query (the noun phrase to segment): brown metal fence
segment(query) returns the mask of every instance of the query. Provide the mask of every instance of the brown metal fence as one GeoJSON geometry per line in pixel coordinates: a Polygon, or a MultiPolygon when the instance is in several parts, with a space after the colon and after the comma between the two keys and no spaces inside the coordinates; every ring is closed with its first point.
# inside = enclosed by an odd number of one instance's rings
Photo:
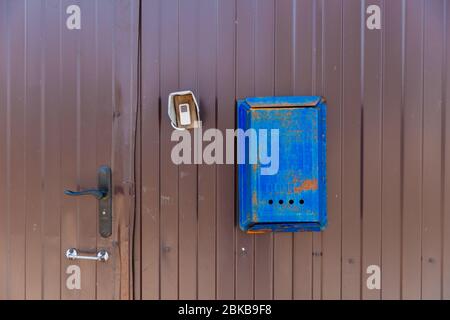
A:
{"type": "Polygon", "coordinates": [[[142,1],[142,124],[140,245],[136,287],[136,295],[145,299],[170,298],[216,298],[335,299],[450,298],[450,275],[449,172],[445,166],[449,161],[449,103],[447,98],[449,67],[449,2],[440,0],[377,1],[343,0],[218,0],[142,1]],[[321,234],[302,233],[294,234],[245,235],[236,227],[234,167],[230,166],[175,166],[170,162],[171,128],[165,110],[166,97],[173,90],[191,88],[199,97],[205,128],[235,128],[235,100],[248,96],[283,95],[324,95],[328,102],[328,192],[329,228],[321,234]],[[366,8],[374,3],[382,8],[382,30],[366,29],[366,8]],[[368,290],[366,268],[377,264],[382,270],[382,290],[368,290]]]}
{"type": "Polygon", "coordinates": [[[128,259],[132,258],[135,299],[407,299],[450,298],[450,148],[449,76],[450,72],[450,2],[446,0],[133,0],[116,1],[0,0],[0,298],[128,298],[128,259]],[[246,235],[236,225],[234,165],[174,165],[171,160],[171,128],[165,103],[170,92],[190,88],[198,96],[204,128],[235,129],[235,99],[251,96],[282,95],[323,95],[328,101],[328,200],[329,227],[322,233],[246,235]],[[115,237],[105,242],[97,236],[95,202],[68,200],[61,194],[64,188],[86,187],[95,183],[95,169],[109,162],[116,177],[115,237]],[[65,288],[67,262],[63,256],[67,246],[81,246],[93,250],[100,246],[110,248],[117,259],[106,265],[80,263],[84,276],[81,290],[73,292],[65,288]],[[82,8],[83,28],[76,33],[65,30],[66,7],[75,3],[82,8]],[[370,5],[381,6],[382,29],[368,30],[366,8],[370,5]],[[381,290],[371,290],[366,286],[367,268],[373,264],[381,267],[381,290]],[[133,223],[133,193],[137,201],[133,223]],[[127,239],[134,224],[134,241],[127,239]],[[133,257],[126,251],[133,242],[133,257]],[[133,136],[137,110],[137,136],[133,136]]]}

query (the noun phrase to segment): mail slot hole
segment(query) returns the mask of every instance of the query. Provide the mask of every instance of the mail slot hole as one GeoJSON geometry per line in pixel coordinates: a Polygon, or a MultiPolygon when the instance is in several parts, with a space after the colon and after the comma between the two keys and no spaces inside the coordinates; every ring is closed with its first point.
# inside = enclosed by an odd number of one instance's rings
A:
{"type": "MultiPolygon", "coordinates": [[[[288,202],[290,205],[294,205],[295,201],[292,199],[291,198],[288,202]]],[[[272,199],[268,200],[268,202],[269,205],[273,205],[274,203],[275,202],[272,199]]],[[[284,200],[281,199],[277,202],[281,205],[285,204],[284,203],[284,200]]],[[[302,200],[299,201],[301,202],[299,203],[304,204],[304,201],[302,200]]]]}

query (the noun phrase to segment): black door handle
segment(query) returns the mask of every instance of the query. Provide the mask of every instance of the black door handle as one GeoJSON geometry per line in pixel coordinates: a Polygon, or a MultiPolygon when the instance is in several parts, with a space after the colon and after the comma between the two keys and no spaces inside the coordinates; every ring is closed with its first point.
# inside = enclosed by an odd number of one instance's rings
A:
{"type": "Polygon", "coordinates": [[[64,193],[69,196],[85,196],[87,195],[95,197],[99,202],[98,208],[99,230],[100,235],[104,238],[109,238],[112,234],[112,199],[113,195],[112,184],[112,173],[111,169],[107,166],[101,166],[98,171],[98,189],[90,189],[78,191],[65,190],[64,193]]]}
{"type": "Polygon", "coordinates": [[[93,196],[98,200],[100,200],[106,197],[108,193],[107,191],[95,189],[87,189],[89,190],[84,190],[76,192],[77,191],[65,190],[64,193],[65,194],[69,196],[84,196],[88,195],[93,196]]]}

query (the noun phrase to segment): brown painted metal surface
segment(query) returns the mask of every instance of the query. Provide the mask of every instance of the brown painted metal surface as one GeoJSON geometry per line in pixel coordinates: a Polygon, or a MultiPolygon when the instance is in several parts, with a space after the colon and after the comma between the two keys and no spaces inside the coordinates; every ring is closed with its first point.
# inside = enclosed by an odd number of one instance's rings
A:
{"type": "Polygon", "coordinates": [[[125,298],[130,296],[130,218],[133,208],[134,124],[137,94],[138,1],[117,1],[1,0],[0,5],[0,221],[0,299],[102,299],[125,298]],[[114,220],[112,237],[104,239],[98,235],[96,201],[90,198],[70,198],[63,194],[64,189],[75,190],[97,186],[97,168],[102,165],[110,165],[113,171],[114,197],[113,208],[114,220]],[[85,252],[95,252],[99,249],[108,249],[112,259],[106,263],[87,261],[76,262],[67,260],[64,255],[66,250],[73,247],[85,252]],[[82,30],[69,30],[66,26],[66,9],[71,3],[82,7],[82,30]],[[70,290],[66,287],[67,265],[78,265],[81,269],[81,290],[70,290]]]}
{"type": "Polygon", "coordinates": [[[445,165],[449,162],[448,88],[449,24],[450,2],[443,0],[373,1],[343,0],[215,0],[151,0],[142,2],[142,152],[140,160],[142,191],[140,216],[141,256],[137,268],[140,275],[135,287],[136,297],[146,299],[206,298],[342,299],[450,298],[449,175],[445,165]],[[192,89],[198,97],[205,128],[235,128],[235,99],[251,96],[280,95],[324,95],[329,103],[328,136],[329,228],[321,234],[312,233],[247,235],[236,227],[234,166],[173,166],[170,161],[170,125],[165,113],[167,94],[178,89],[192,89]],[[370,4],[378,4],[382,10],[382,30],[367,30],[365,8],[370,4]],[[382,290],[368,290],[366,268],[374,263],[382,269],[382,290]]]}
{"type": "MultiPolygon", "coordinates": [[[[352,0],[33,0],[0,0],[0,299],[121,299],[426,299],[437,298],[450,299],[450,137],[450,62],[450,2],[446,0],[372,0],[382,8],[382,30],[367,30],[366,23],[368,1],[352,0]],[[236,225],[234,165],[174,165],[171,161],[171,127],[167,112],[167,97],[171,92],[192,89],[199,100],[203,128],[235,129],[235,100],[249,96],[290,95],[323,95],[328,102],[328,204],[329,226],[323,233],[269,234],[243,234],[236,225]],[[95,186],[97,167],[106,164],[112,165],[115,191],[113,237],[105,240],[98,237],[95,200],[65,198],[62,190],[95,186]],[[105,264],[67,261],[63,255],[70,246],[90,251],[105,247],[112,252],[112,261],[105,264]],[[72,3],[82,7],[82,29],[70,31],[65,27],[66,9],[72,3]],[[82,289],[73,291],[65,287],[67,265],[78,264],[82,270],[82,289]],[[382,290],[368,290],[366,268],[378,264],[382,272],[382,290]]],[[[300,188],[315,188],[313,182],[300,188]]]]}

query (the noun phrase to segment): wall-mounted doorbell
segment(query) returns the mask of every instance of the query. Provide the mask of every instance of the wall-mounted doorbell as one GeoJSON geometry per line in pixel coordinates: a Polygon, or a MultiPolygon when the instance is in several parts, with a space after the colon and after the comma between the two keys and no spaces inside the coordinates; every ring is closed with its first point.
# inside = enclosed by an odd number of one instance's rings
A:
{"type": "Polygon", "coordinates": [[[184,91],[180,92],[174,92],[169,95],[168,108],[168,114],[172,125],[175,129],[180,130],[192,129],[201,127],[200,120],[199,109],[197,101],[192,91],[184,91]]]}
{"type": "Polygon", "coordinates": [[[183,126],[187,126],[191,124],[190,109],[190,105],[187,103],[183,103],[178,106],[179,110],[180,118],[180,124],[183,126]]]}

